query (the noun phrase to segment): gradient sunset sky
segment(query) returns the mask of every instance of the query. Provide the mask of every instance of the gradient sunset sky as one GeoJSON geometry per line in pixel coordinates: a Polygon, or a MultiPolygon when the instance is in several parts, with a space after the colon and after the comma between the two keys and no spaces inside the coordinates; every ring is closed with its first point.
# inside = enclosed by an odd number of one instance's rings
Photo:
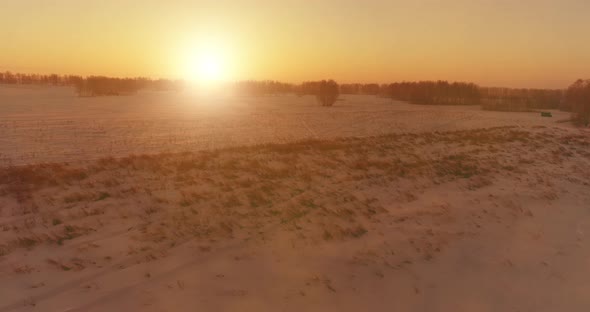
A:
{"type": "Polygon", "coordinates": [[[190,59],[203,48],[221,54],[230,79],[271,79],[292,82],[330,78],[343,82],[374,82],[381,83],[404,80],[448,80],[471,81],[487,86],[564,88],[578,78],[590,78],[590,1],[586,0],[488,0],[413,1],[409,0],[328,0],[190,1],[110,0],[92,1],[70,0],[0,0],[0,71],[119,76],[141,76],[171,78],[185,78],[190,59]]]}

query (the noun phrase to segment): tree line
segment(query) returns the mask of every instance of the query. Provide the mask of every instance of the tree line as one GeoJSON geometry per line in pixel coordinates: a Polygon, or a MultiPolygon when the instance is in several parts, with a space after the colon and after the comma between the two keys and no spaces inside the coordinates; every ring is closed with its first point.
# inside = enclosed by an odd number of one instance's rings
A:
{"type": "Polygon", "coordinates": [[[281,95],[286,94],[293,93],[294,89],[294,85],[271,80],[256,81],[252,80],[245,81],[241,81],[234,83],[233,87],[233,91],[239,95],[254,96],[277,95],[281,95]]]}
{"type": "MultiPolygon", "coordinates": [[[[437,105],[480,105],[487,110],[512,111],[530,111],[536,109],[555,109],[570,110],[563,102],[565,90],[553,89],[494,88],[490,87],[481,87],[473,83],[465,82],[439,81],[399,82],[387,84],[365,83],[367,84],[356,83],[338,84],[339,94],[356,95],[371,95],[409,102],[414,104],[437,105]]],[[[243,94],[260,96],[269,95],[294,94],[301,95],[316,94],[319,81],[310,81],[299,84],[291,84],[274,81],[246,81],[237,84],[239,93],[243,94]]]]}
{"type": "MultiPolygon", "coordinates": [[[[479,88],[475,84],[469,83],[438,81],[406,82],[387,84],[377,84],[373,83],[365,84],[338,84],[333,80],[323,80],[321,81],[308,81],[297,85],[280,83],[272,81],[255,82],[251,81],[243,82],[238,84],[239,92],[245,94],[268,95],[283,94],[294,93],[298,95],[339,94],[359,94],[380,96],[409,102],[417,104],[445,105],[452,104],[479,104],[480,96],[479,88]]],[[[325,98],[326,104],[335,101],[332,95],[325,98]]]]}
{"type": "Polygon", "coordinates": [[[563,99],[564,90],[540,89],[522,89],[500,88],[480,88],[483,100],[482,105],[483,109],[489,110],[508,111],[530,111],[536,109],[554,109],[561,108],[560,105],[563,99]]]}
{"type": "Polygon", "coordinates": [[[143,89],[162,91],[176,91],[182,89],[184,84],[181,80],[153,79],[140,77],[136,78],[117,78],[102,76],[93,76],[85,77],[74,75],[63,75],[51,74],[47,75],[39,74],[30,74],[14,73],[8,72],[0,72],[0,84],[31,85],[72,86],[78,96],[96,96],[133,94],[143,89]]]}
{"type": "Polygon", "coordinates": [[[374,83],[368,83],[364,84],[358,83],[350,83],[346,84],[340,84],[340,92],[344,94],[353,94],[376,95],[382,95],[382,88],[386,85],[382,85],[374,83]]]}
{"type": "Polygon", "coordinates": [[[333,80],[324,80],[320,81],[315,81],[305,82],[298,86],[297,85],[296,91],[299,96],[308,95],[314,95],[322,106],[333,106],[338,99],[340,93],[340,89],[338,84],[333,80]]]}
{"type": "Polygon", "coordinates": [[[566,110],[572,111],[574,121],[580,125],[589,126],[590,124],[590,79],[584,80],[580,79],[575,82],[566,90],[565,94],[565,98],[563,102],[562,108],[566,110]]]}
{"type": "MultiPolygon", "coordinates": [[[[511,111],[524,111],[533,109],[552,108],[568,109],[568,107],[561,107],[564,90],[490,88],[480,87],[472,83],[462,82],[451,82],[441,81],[398,82],[387,84],[367,83],[363,84],[359,83],[336,84],[339,94],[357,94],[372,95],[410,102],[416,104],[439,105],[474,105],[481,104],[484,109],[511,111]]],[[[0,83],[9,84],[34,84],[64,86],[73,86],[78,96],[96,96],[133,94],[143,89],[149,89],[166,91],[182,89],[183,85],[182,81],[161,79],[153,80],[146,78],[114,78],[102,76],[95,76],[85,77],[73,75],[61,75],[53,74],[47,75],[4,72],[0,74],[0,83]]],[[[232,88],[236,93],[251,96],[258,96],[292,94],[304,95],[309,94],[317,95],[320,81],[310,81],[299,84],[285,83],[271,80],[261,81],[248,80],[235,83],[232,88]]],[[[324,88],[335,88],[331,83],[324,88]]]]}
{"type": "Polygon", "coordinates": [[[33,74],[13,73],[9,71],[4,72],[0,72],[0,84],[8,84],[31,85],[45,85],[62,86],[73,85],[77,80],[84,79],[80,76],[70,75],[63,75],[51,74],[47,75],[39,74],[33,74]]]}
{"type": "Polygon", "coordinates": [[[254,96],[267,96],[291,94],[297,94],[298,96],[311,95],[315,96],[320,104],[323,106],[333,106],[337,100],[341,90],[338,84],[333,80],[312,81],[304,82],[298,85],[286,83],[282,83],[277,81],[267,80],[269,81],[244,81],[238,82],[233,85],[233,91],[239,95],[254,96]]]}
{"type": "Polygon", "coordinates": [[[422,81],[420,82],[409,82],[393,83],[386,86],[385,94],[392,99],[407,101],[415,104],[438,105],[475,105],[480,103],[481,95],[479,87],[472,83],[456,82],[450,83],[446,81],[422,81]]]}
{"type": "Polygon", "coordinates": [[[388,84],[378,84],[372,83],[364,84],[356,83],[339,85],[333,80],[323,81],[308,81],[297,85],[272,81],[250,81],[239,83],[239,89],[241,93],[252,95],[278,95],[283,94],[314,95],[322,106],[332,106],[337,100],[339,94],[355,94],[372,95],[404,101],[416,104],[441,105],[475,105],[480,104],[484,110],[509,111],[531,111],[537,109],[558,109],[566,111],[572,111],[574,118],[578,123],[588,125],[590,121],[590,80],[578,80],[566,90],[551,89],[501,88],[481,87],[473,83],[438,81],[400,82],[388,84]]]}
{"type": "MultiPolygon", "coordinates": [[[[566,90],[498,88],[480,87],[475,84],[466,82],[430,81],[408,82],[398,82],[387,84],[366,83],[366,84],[357,83],[339,84],[333,80],[309,81],[298,84],[285,83],[271,80],[263,81],[243,81],[235,83],[233,87],[236,93],[251,96],[284,95],[285,94],[314,95],[322,106],[333,106],[340,94],[361,94],[378,96],[417,104],[438,105],[482,105],[483,109],[507,111],[529,111],[535,109],[559,109],[572,112],[576,121],[582,124],[590,124],[590,80],[579,79],[566,90]]],[[[86,77],[71,75],[14,73],[8,71],[0,73],[0,84],[72,86],[79,96],[131,95],[143,89],[164,91],[181,90],[184,85],[183,81],[162,79],[154,80],[147,78],[116,78],[101,76],[92,76],[86,77]]]]}
{"type": "Polygon", "coordinates": [[[159,91],[178,91],[182,89],[184,84],[179,80],[168,80],[162,79],[154,80],[146,78],[115,78],[100,76],[91,76],[86,78],[75,81],[74,86],[76,92],[79,96],[83,97],[129,95],[134,94],[141,90],[145,89],[159,91]]]}

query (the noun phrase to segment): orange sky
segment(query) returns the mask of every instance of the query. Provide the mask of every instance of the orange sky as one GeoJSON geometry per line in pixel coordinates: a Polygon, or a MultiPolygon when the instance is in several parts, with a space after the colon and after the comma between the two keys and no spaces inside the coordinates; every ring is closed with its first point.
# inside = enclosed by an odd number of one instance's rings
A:
{"type": "Polygon", "coordinates": [[[272,79],[293,82],[331,77],[341,82],[386,82],[402,80],[438,79],[472,81],[482,85],[495,86],[564,88],[578,78],[590,78],[590,16],[590,1],[502,0],[411,1],[383,0],[330,0],[188,1],[112,0],[90,1],[68,0],[20,0],[16,1],[0,1],[0,71],[88,74],[185,78],[192,55],[202,48],[211,48],[222,53],[228,79],[272,79]]]}

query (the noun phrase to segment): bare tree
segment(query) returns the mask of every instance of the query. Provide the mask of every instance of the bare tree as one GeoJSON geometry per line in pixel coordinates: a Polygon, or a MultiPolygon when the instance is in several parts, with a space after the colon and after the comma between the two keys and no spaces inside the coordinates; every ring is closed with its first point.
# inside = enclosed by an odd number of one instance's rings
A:
{"type": "Polygon", "coordinates": [[[586,126],[590,125],[590,80],[582,80],[580,79],[570,86],[566,92],[565,99],[567,106],[571,108],[574,121],[579,124],[586,126]]]}
{"type": "Polygon", "coordinates": [[[337,83],[333,80],[323,80],[318,83],[316,97],[322,106],[333,106],[337,100],[339,96],[339,87],[337,83]]]}

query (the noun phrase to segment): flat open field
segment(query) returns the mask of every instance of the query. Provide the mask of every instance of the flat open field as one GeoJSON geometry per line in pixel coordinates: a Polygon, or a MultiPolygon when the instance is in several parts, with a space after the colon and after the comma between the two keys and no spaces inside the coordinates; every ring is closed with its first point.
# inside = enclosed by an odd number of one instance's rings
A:
{"type": "Polygon", "coordinates": [[[196,98],[189,94],[143,93],[135,97],[75,98],[65,89],[0,88],[0,148],[5,164],[31,164],[27,166],[0,166],[0,312],[19,311],[587,311],[590,306],[590,132],[555,121],[569,116],[556,111],[553,118],[542,118],[536,113],[501,113],[480,111],[478,107],[443,107],[417,106],[370,97],[345,97],[332,108],[320,108],[311,97],[223,98],[196,98]]]}
{"type": "Polygon", "coordinates": [[[220,96],[199,97],[189,92],[176,93],[144,92],[136,96],[85,98],[76,97],[71,88],[24,87],[0,86],[0,165],[16,165],[45,162],[83,161],[112,156],[165,152],[191,151],[268,143],[281,143],[307,139],[330,139],[344,137],[363,137],[393,133],[408,133],[470,129],[495,126],[530,126],[537,125],[558,126],[554,120],[568,118],[570,114],[554,111],[554,118],[541,118],[538,113],[508,113],[483,111],[477,106],[463,107],[418,106],[370,96],[345,96],[332,108],[319,107],[314,97],[283,96],[279,97],[242,97],[220,96]]]}

